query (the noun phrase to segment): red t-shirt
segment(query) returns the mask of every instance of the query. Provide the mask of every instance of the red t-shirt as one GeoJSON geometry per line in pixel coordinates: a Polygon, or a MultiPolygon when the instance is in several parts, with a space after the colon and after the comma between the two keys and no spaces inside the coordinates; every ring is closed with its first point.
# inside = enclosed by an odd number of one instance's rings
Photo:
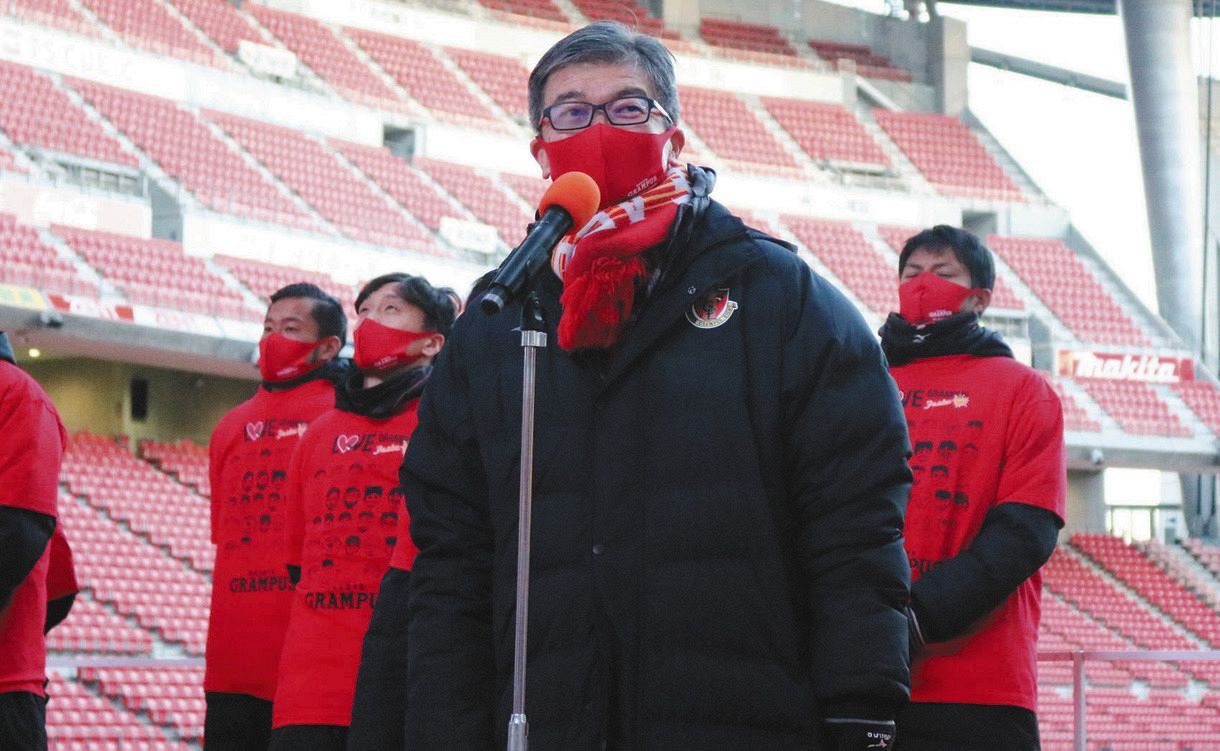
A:
{"type": "Polygon", "coordinates": [[[306,724],[349,726],[363,639],[382,578],[398,545],[400,521],[407,513],[397,478],[410,435],[417,425],[417,399],[401,413],[382,421],[335,409],[321,416],[311,425],[294,454],[289,475],[290,514],[287,537],[289,559],[302,565],[302,577],[294,594],[291,617],[280,661],[279,680],[273,710],[273,727],[306,724]]]}
{"type": "MultiPolygon", "coordinates": [[[[923,359],[890,370],[900,390],[914,450],[910,463],[915,478],[906,517],[905,542],[914,579],[968,547],[978,532],[988,511],[1001,503],[1021,503],[1050,510],[1061,518],[1065,515],[1066,471],[1062,413],[1058,397],[1037,372],[1009,358],[960,355],[923,359]]],[[[1041,575],[1035,572],[952,654],[917,659],[912,667],[912,701],[1020,706],[1036,712],[1036,642],[1040,615],[1041,575]]]]}
{"type": "Polygon", "coordinates": [[[292,588],[283,554],[287,513],[287,472],[293,450],[310,422],[334,406],[334,389],[329,380],[317,379],[288,390],[269,391],[261,387],[253,398],[231,410],[218,424],[210,440],[212,539],[217,546],[211,602],[204,683],[204,691],[246,694],[267,700],[274,698],[279,657],[291,603],[292,588]]]}
{"type": "MultiPolygon", "coordinates": [[[[0,505],[30,510],[50,516],[57,516],[58,477],[67,437],[57,412],[43,390],[31,377],[7,361],[0,361],[0,505]]],[[[0,693],[24,691],[44,696],[46,650],[44,632],[47,598],[46,587],[51,548],[50,543],[31,572],[15,590],[8,604],[0,614],[0,693]]]]}

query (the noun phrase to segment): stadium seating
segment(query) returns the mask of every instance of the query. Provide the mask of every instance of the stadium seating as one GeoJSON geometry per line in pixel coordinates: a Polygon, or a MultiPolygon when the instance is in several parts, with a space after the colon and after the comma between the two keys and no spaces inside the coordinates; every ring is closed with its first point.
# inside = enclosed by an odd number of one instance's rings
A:
{"type": "Polygon", "coordinates": [[[198,571],[211,571],[215,557],[209,527],[211,508],[209,501],[132,454],[117,442],[85,433],[72,435],[61,476],[72,491],[86,496],[90,505],[127,524],[133,532],[147,536],[149,542],[198,571]]]}
{"type": "Polygon", "coordinates": [[[1190,538],[1184,542],[1184,547],[1203,565],[1215,576],[1220,580],[1220,546],[1195,538],[1190,538]]]}
{"type": "Polygon", "coordinates": [[[528,121],[528,83],[529,69],[519,60],[505,56],[459,48],[450,47],[445,49],[446,55],[450,58],[511,117],[528,121]]]}
{"type": "Polygon", "coordinates": [[[0,14],[13,16],[35,24],[50,26],[85,36],[95,37],[101,35],[97,25],[88,19],[68,0],[6,0],[0,7],[0,14]]]}
{"type": "Polygon", "coordinates": [[[639,3],[631,0],[572,0],[577,8],[591,21],[611,20],[618,21],[631,28],[650,35],[670,40],[680,39],[680,35],[674,30],[667,28],[662,20],[655,17],[639,3]]]}
{"type": "Polygon", "coordinates": [[[889,160],[856,118],[843,105],[791,99],[768,97],[762,99],[764,106],[813,160],[838,166],[865,166],[877,169],[889,168],[889,160]]]}
{"type": "Polygon", "coordinates": [[[416,166],[425,171],[449,192],[455,196],[483,222],[496,228],[502,240],[511,248],[523,238],[525,228],[534,218],[511,195],[488,178],[477,173],[472,167],[418,157],[415,162],[416,166]]]}
{"type": "Polygon", "coordinates": [[[990,236],[987,240],[989,246],[1032,290],[1060,321],[1084,342],[1151,347],[1150,339],[1141,331],[1074,252],[1059,239],[1021,238],[990,236]]]}
{"type": "Polygon", "coordinates": [[[316,209],[318,213],[353,239],[430,254],[441,254],[436,242],[423,226],[409,219],[404,208],[380,195],[333,152],[320,142],[298,131],[213,111],[203,113],[236,140],[295,192],[316,209]]]}
{"type": "Polygon", "coordinates": [[[910,82],[912,77],[910,72],[894,66],[890,60],[884,56],[873,53],[866,45],[819,40],[809,40],[808,45],[819,57],[832,64],[841,59],[850,59],[855,63],[858,75],[868,78],[904,82],[910,82]]]}
{"type": "Polygon", "coordinates": [[[314,284],[328,293],[336,297],[350,320],[355,318],[354,303],[357,291],[349,285],[337,282],[328,274],[310,271],[294,267],[287,267],[260,261],[239,258],[221,254],[214,257],[216,262],[228,269],[241,283],[261,298],[268,300],[273,293],[290,284],[305,282],[314,284]]]}
{"type": "Polygon", "coordinates": [[[197,116],[168,100],[80,80],[73,79],[70,83],[102,114],[113,123],[196,198],[203,207],[214,211],[306,230],[321,231],[320,226],[269,180],[242,159],[240,155],[212,132],[197,116]]]}
{"type": "Polygon", "coordinates": [[[500,177],[527,205],[537,207],[551,182],[542,178],[506,173],[502,173],[500,177]]]}
{"type": "Polygon", "coordinates": [[[13,142],[128,167],[138,167],[138,159],[123,150],[119,142],[107,133],[46,76],[22,65],[0,61],[0,126],[13,142]]]}
{"type": "Polygon", "coordinates": [[[172,740],[161,730],[139,720],[134,714],[112,705],[108,700],[90,692],[77,682],[65,680],[57,675],[52,675],[48,686],[47,723],[49,751],[188,751],[189,747],[184,743],[172,740]]]}
{"type": "Polygon", "coordinates": [[[1125,432],[1135,435],[1189,437],[1193,434],[1178,418],[1150,385],[1139,382],[1079,378],[1075,381],[1109,414],[1119,423],[1125,432]]]}
{"type": "Polygon", "coordinates": [[[713,46],[737,50],[768,53],[774,55],[795,57],[797,53],[789,41],[773,26],[736,21],[725,19],[705,17],[701,20],[700,34],[704,40],[713,46]]]}
{"type": "Polygon", "coordinates": [[[912,112],[899,112],[877,109],[872,112],[875,119],[922,174],[941,192],[948,195],[1010,201],[1024,201],[1025,197],[1020,189],[987,151],[969,127],[956,118],[944,115],[912,112]]]}
{"type": "Polygon", "coordinates": [[[791,177],[799,173],[798,165],[741,99],[731,92],[693,87],[680,87],[680,100],[682,104],[682,117],[712,151],[741,169],[756,172],[785,173],[791,177]]]}
{"type": "MultiPolygon", "coordinates": [[[[152,651],[152,638],[147,632],[128,624],[122,617],[111,612],[84,593],[78,593],[68,617],[47,636],[47,650],[90,655],[150,655],[152,651]]],[[[66,534],[72,535],[71,544],[76,545],[75,530],[64,524],[66,534]]]]}
{"type": "Polygon", "coordinates": [[[95,684],[103,696],[119,701],[129,712],[146,712],[155,723],[171,726],[181,739],[197,742],[201,740],[204,722],[205,704],[202,686],[203,670],[198,668],[82,668],[79,680],[89,685],[95,684]]]}
{"type": "Polygon", "coordinates": [[[191,61],[226,68],[227,64],[196,36],[194,31],[181,22],[178,17],[172,14],[158,0],[79,0],[104,23],[115,31],[134,47],[191,61]]]}
{"type": "Polygon", "coordinates": [[[28,174],[28,170],[17,162],[16,156],[11,150],[0,144],[0,172],[6,172],[18,174],[28,174]]]}
{"type": "Polygon", "coordinates": [[[863,234],[846,222],[833,222],[786,214],[780,219],[797,237],[804,246],[816,256],[869,308],[882,317],[898,309],[897,284],[895,275],[883,258],[863,234]]]}
{"type": "Polygon", "coordinates": [[[312,18],[255,4],[247,4],[249,12],[291,50],[310,69],[346,98],[372,106],[407,112],[412,111],[393,89],[378,77],[374,71],[352,51],[325,25],[312,18]]]}
{"type": "Polygon", "coordinates": [[[1064,388],[1062,383],[1049,375],[1044,376],[1057,393],[1062,406],[1065,431],[1088,432],[1101,432],[1102,428],[1101,423],[1091,418],[1088,413],[1064,388]]]}
{"type": "Polygon", "coordinates": [[[268,44],[259,29],[227,0],[169,0],[175,7],[222,49],[230,53],[236,53],[242,39],[261,44],[268,44]]]}
{"type": "Polygon", "coordinates": [[[248,308],[239,291],[225,285],[224,280],[208,269],[203,259],[184,254],[181,244],[162,239],[145,239],[54,225],[51,230],[105,277],[121,289],[132,303],[217,316],[237,320],[261,320],[261,312],[248,308]]]}
{"type": "Polygon", "coordinates": [[[59,257],[54,248],[44,242],[33,227],[19,223],[13,215],[0,212],[0,281],[9,284],[32,287],[51,293],[76,295],[92,298],[98,298],[97,285],[81,276],[76,268],[68,261],[59,257]]]}
{"type": "Polygon", "coordinates": [[[1215,435],[1220,437],[1220,388],[1209,381],[1184,381],[1171,386],[1177,394],[1208,428],[1215,435]]]}
{"type": "Polygon", "coordinates": [[[444,119],[483,128],[500,129],[502,125],[491,111],[476,98],[467,86],[450,71],[426,48],[418,42],[381,33],[349,28],[344,32],[359,44],[379,66],[389,74],[415,100],[444,119]]]}
{"type": "MultiPolygon", "coordinates": [[[[1025,309],[1025,305],[1012,288],[997,274],[990,307],[996,309],[1018,311],[1025,309]]],[[[879,233],[896,253],[900,253],[907,240],[919,232],[920,228],[883,225],[878,227],[879,233]]]]}
{"type": "Polygon", "coordinates": [[[479,0],[480,4],[494,10],[566,24],[569,20],[559,7],[551,0],[479,0]]]}
{"type": "Polygon", "coordinates": [[[210,497],[210,481],[208,471],[208,451],[206,447],[197,445],[188,439],[181,439],[171,442],[164,442],[153,440],[143,441],[140,445],[140,453],[142,457],[181,483],[192,487],[196,492],[205,497],[210,497]]]}

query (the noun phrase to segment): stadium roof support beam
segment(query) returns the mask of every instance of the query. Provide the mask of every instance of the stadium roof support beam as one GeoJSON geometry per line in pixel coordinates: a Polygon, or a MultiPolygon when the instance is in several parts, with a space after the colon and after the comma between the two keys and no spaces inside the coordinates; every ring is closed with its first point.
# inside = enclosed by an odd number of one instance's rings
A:
{"type": "MultiPolygon", "coordinates": [[[[1203,212],[1197,83],[1191,57],[1191,0],[1118,0],[1125,35],[1145,188],[1159,312],[1190,348],[1202,353],[1203,293],[1203,212]]],[[[1215,481],[1203,482],[1199,477],[1182,476],[1183,512],[1192,535],[1215,535],[1215,481]]]]}
{"type": "Polygon", "coordinates": [[[1127,85],[1123,83],[1043,63],[1014,55],[976,47],[971,47],[971,62],[980,64],[1097,94],[1120,99],[1128,99],[1127,85]]]}

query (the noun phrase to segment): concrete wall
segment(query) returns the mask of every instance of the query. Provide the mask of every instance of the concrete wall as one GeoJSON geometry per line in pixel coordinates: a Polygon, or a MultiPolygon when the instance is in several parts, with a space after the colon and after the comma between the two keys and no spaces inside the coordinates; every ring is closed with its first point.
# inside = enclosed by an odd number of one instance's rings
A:
{"type": "Polygon", "coordinates": [[[124,434],[131,436],[134,441],[147,438],[170,440],[186,437],[205,445],[213,427],[229,409],[253,395],[256,383],[154,368],[124,363],[70,358],[44,361],[26,360],[20,363],[46,390],[56,405],[69,432],[85,430],[107,435],[124,434]],[[137,376],[149,382],[147,418],[142,423],[131,420],[130,381],[137,376]]]}
{"type": "Polygon", "coordinates": [[[1069,535],[1079,532],[1104,533],[1106,509],[1103,473],[1099,471],[1074,471],[1068,471],[1067,517],[1065,527],[1061,533],[1061,539],[1066,539],[1069,535]]]}

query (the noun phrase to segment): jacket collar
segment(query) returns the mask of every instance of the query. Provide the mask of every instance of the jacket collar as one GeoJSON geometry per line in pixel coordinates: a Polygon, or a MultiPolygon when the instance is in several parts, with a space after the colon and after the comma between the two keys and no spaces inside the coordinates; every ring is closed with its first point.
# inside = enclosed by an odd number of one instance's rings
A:
{"type": "Polygon", "coordinates": [[[16,365],[15,356],[10,342],[7,336],[4,332],[0,332],[0,359],[16,365]]]}

